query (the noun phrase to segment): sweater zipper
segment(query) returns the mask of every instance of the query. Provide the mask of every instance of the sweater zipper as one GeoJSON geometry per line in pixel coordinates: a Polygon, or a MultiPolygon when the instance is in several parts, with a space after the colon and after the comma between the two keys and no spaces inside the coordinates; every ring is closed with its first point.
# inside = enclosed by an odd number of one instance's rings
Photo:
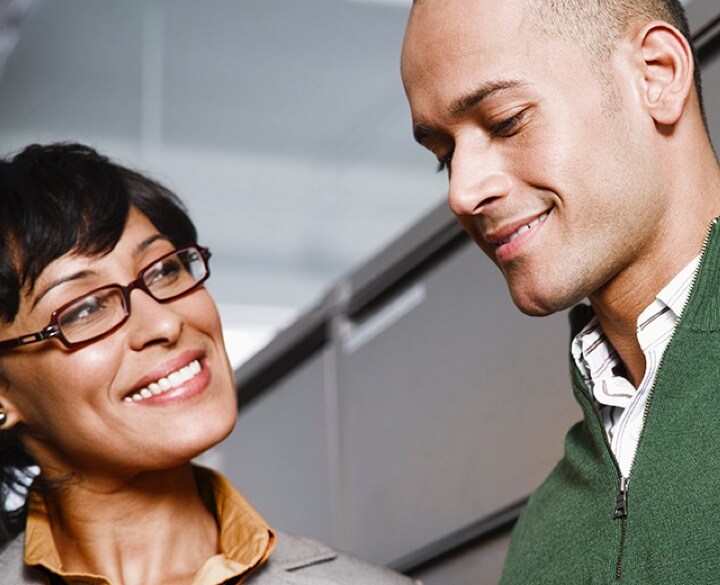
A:
{"type": "Polygon", "coordinates": [[[618,470],[620,477],[615,510],[613,516],[613,520],[620,520],[621,526],[620,542],[615,574],[616,580],[620,580],[622,576],[624,558],[627,534],[628,498],[628,493],[629,477],[623,477],[618,470]]]}
{"type": "Polygon", "coordinates": [[[619,463],[610,443],[607,433],[602,425],[602,416],[596,403],[591,397],[591,403],[601,426],[601,434],[608,452],[611,457],[618,480],[618,484],[615,507],[613,511],[612,519],[620,521],[620,540],[615,569],[615,576],[616,580],[620,580],[622,576],[623,566],[627,535],[628,497],[629,477],[622,476],[619,463]]]}
{"type": "Polygon", "coordinates": [[[596,420],[600,427],[600,433],[606,448],[607,452],[610,456],[618,481],[618,486],[616,496],[616,501],[612,516],[613,520],[620,520],[621,524],[620,531],[620,540],[615,570],[615,576],[616,580],[620,580],[622,576],[622,568],[625,550],[627,533],[628,495],[629,477],[625,477],[621,474],[619,463],[614,453],[606,432],[602,424],[602,416],[598,404],[587,391],[577,368],[574,371],[576,385],[581,392],[588,400],[596,416],[596,420]]]}
{"type": "MultiPolygon", "coordinates": [[[[613,459],[619,479],[615,510],[613,514],[613,519],[621,521],[621,532],[619,553],[616,565],[616,580],[621,580],[623,569],[623,563],[627,538],[628,492],[630,478],[635,462],[635,454],[627,477],[623,476],[620,470],[619,464],[613,452],[606,433],[603,428],[603,437],[613,459]]],[[[692,279],[690,287],[690,292],[683,306],[680,317],[674,328],[666,348],[670,347],[680,321],[684,314],[696,283],[697,277],[704,260],[712,230],[718,221],[717,217],[709,224],[700,255],[700,259],[692,279]]],[[[656,384],[664,362],[667,348],[659,362],[655,379],[649,391],[643,411],[641,430],[636,447],[636,454],[644,434],[649,408],[656,384]]],[[[602,421],[599,408],[595,408],[596,412],[602,421]]]]}

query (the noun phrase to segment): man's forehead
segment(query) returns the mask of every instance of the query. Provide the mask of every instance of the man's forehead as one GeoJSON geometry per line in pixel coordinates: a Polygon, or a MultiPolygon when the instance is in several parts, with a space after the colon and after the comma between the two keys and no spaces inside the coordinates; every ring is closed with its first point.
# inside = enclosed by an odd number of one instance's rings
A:
{"type": "Polygon", "coordinates": [[[423,0],[411,17],[403,51],[402,68],[403,80],[418,138],[425,129],[453,123],[482,103],[493,109],[510,101],[544,99],[551,95],[571,95],[577,76],[588,69],[587,53],[561,35],[552,35],[533,25],[527,0],[423,0]],[[464,6],[472,7],[469,11],[462,10],[464,6]]]}
{"type": "Polygon", "coordinates": [[[526,1],[520,0],[437,0],[416,0],[411,11],[405,36],[405,49],[412,50],[419,45],[428,46],[442,44],[444,50],[450,49],[461,50],[474,40],[498,44],[521,35],[532,34],[533,27],[527,18],[526,1]]]}
{"type": "Polygon", "coordinates": [[[476,17],[484,15],[491,17],[493,14],[497,14],[518,11],[522,12],[536,0],[418,0],[414,0],[410,12],[411,18],[415,15],[426,14],[441,16],[449,12],[462,11],[468,16],[472,15],[476,17]]]}
{"type": "Polygon", "coordinates": [[[403,46],[401,68],[407,91],[407,83],[429,82],[434,85],[456,81],[460,78],[479,77],[476,82],[485,81],[481,78],[486,72],[493,77],[506,77],[516,70],[524,67],[528,60],[540,52],[537,35],[528,24],[525,17],[524,2],[517,0],[421,0],[421,4],[416,4],[410,16],[403,46]],[[492,72],[488,70],[498,67],[498,71],[492,72]]]}

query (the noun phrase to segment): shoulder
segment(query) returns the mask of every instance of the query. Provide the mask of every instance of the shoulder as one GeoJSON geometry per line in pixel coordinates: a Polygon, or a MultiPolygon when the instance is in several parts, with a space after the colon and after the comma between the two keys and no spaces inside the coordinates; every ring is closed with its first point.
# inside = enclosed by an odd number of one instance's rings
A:
{"type": "Polygon", "coordinates": [[[22,533],[4,546],[0,551],[0,573],[3,585],[41,585],[45,583],[44,579],[38,574],[26,568],[24,561],[24,533],[22,533]]]}
{"type": "Polygon", "coordinates": [[[321,543],[308,538],[277,532],[277,546],[267,563],[247,582],[253,585],[311,585],[411,585],[416,582],[388,569],[372,565],[355,557],[334,550],[321,543]]]}
{"type": "MultiPolygon", "coordinates": [[[[412,585],[417,583],[408,578],[387,569],[375,566],[349,555],[338,552],[314,540],[284,533],[277,533],[277,547],[270,559],[247,582],[253,585],[412,585]]],[[[0,550],[0,573],[3,585],[42,585],[46,583],[40,575],[28,570],[24,563],[24,537],[20,535],[0,550]]]]}

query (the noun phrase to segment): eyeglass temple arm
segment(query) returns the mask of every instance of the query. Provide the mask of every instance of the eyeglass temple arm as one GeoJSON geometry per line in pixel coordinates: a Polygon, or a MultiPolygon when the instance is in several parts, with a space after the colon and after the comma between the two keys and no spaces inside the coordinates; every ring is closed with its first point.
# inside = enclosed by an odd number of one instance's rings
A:
{"type": "Polygon", "coordinates": [[[25,335],[24,336],[9,340],[0,342],[0,351],[38,342],[57,336],[60,332],[58,325],[50,325],[41,331],[25,335]]]}

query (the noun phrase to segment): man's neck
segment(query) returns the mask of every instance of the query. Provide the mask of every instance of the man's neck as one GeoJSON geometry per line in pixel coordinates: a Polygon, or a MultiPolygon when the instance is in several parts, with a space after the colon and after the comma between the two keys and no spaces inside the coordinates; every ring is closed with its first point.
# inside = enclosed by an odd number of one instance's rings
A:
{"type": "Polygon", "coordinates": [[[641,383],[645,373],[646,365],[645,355],[638,341],[636,324],[634,322],[630,328],[626,322],[602,317],[595,307],[596,314],[601,327],[609,342],[617,353],[624,366],[628,380],[637,388],[641,383]]]}
{"type": "MultiPolygon", "coordinates": [[[[658,262],[654,272],[635,274],[632,280],[636,286],[620,286],[618,279],[601,291],[591,296],[590,300],[603,332],[623,363],[627,377],[635,387],[639,386],[645,374],[646,358],[638,337],[638,322],[642,314],[656,299],[660,291],[664,289],[688,267],[700,252],[701,243],[695,252],[689,251],[691,256],[687,258],[679,255],[673,257],[671,262],[658,262]]],[[[679,318],[681,308],[671,307],[679,318]]]]}

